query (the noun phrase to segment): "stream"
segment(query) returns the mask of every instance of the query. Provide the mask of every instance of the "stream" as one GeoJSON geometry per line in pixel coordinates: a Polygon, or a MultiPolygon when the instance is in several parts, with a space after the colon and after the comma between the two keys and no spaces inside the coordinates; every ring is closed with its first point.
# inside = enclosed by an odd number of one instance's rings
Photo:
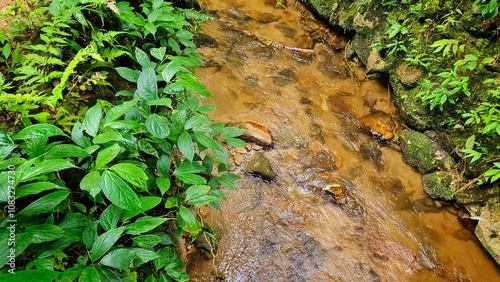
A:
{"type": "Polygon", "coordinates": [[[276,0],[204,0],[199,3],[210,13],[222,19],[202,24],[202,31],[219,42],[199,49],[208,67],[195,71],[215,97],[205,102],[217,105],[217,109],[211,115],[214,120],[231,123],[252,122],[268,128],[275,141],[274,148],[267,149],[254,145],[233,152],[235,172],[243,178],[237,182],[238,190],[225,190],[227,200],[222,203],[222,211],[206,208],[200,210],[204,223],[212,228],[218,241],[217,254],[213,261],[196,252],[188,253],[187,270],[193,281],[486,281],[500,281],[500,270],[479,244],[473,233],[464,227],[457,219],[458,208],[451,204],[434,201],[425,194],[419,172],[407,164],[397,145],[379,140],[363,127],[366,120],[388,127],[396,133],[401,126],[387,86],[380,82],[366,79],[361,64],[347,59],[344,50],[347,42],[333,34],[298,2],[288,1],[285,9],[275,9],[276,0]],[[266,181],[244,173],[243,168],[250,158],[259,151],[268,159],[277,176],[273,181],[266,181]],[[265,39],[290,47],[308,49],[312,52],[302,52],[265,45],[265,39]],[[333,193],[328,187],[337,188],[333,193]]]}

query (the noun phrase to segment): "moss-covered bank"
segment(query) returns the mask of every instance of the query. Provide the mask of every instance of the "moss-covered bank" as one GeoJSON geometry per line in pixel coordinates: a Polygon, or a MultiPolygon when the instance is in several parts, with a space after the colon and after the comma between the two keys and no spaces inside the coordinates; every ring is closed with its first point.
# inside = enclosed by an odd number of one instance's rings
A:
{"type": "MultiPolygon", "coordinates": [[[[500,15],[482,15],[482,7],[469,0],[460,1],[412,0],[403,1],[389,0],[304,0],[308,6],[331,24],[353,35],[351,42],[346,51],[348,56],[356,56],[366,65],[367,75],[371,79],[383,75],[388,77],[393,90],[392,100],[400,109],[401,116],[410,129],[402,132],[396,132],[408,162],[425,174],[424,180],[427,192],[433,197],[449,200],[455,199],[472,210],[480,206],[500,206],[498,182],[488,184],[489,179],[482,174],[500,160],[500,69],[500,15]],[[474,156],[480,158],[471,163],[474,156]],[[478,182],[486,182],[481,186],[477,186],[478,182]]],[[[491,240],[481,240],[499,264],[499,255],[491,250],[499,250],[498,246],[490,246],[491,240]]],[[[482,223],[477,228],[485,228],[486,224],[482,223]]],[[[476,230],[477,235],[485,232],[476,230]]]]}

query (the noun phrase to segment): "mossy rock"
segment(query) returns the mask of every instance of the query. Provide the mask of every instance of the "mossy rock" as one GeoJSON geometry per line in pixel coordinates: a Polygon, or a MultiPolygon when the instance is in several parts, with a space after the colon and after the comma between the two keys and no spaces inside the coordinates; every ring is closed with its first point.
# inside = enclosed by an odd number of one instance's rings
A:
{"type": "Polygon", "coordinates": [[[438,154],[438,149],[431,139],[424,134],[413,130],[405,129],[400,133],[401,147],[403,153],[408,163],[412,166],[418,168],[420,172],[424,173],[428,173],[433,171],[444,165],[441,160],[435,159],[438,154]]]}
{"type": "Polygon", "coordinates": [[[475,234],[481,243],[484,247],[491,255],[498,265],[500,265],[500,203],[491,205],[487,205],[479,208],[479,213],[478,215],[480,218],[479,222],[475,230],[475,234]]]}
{"type": "Polygon", "coordinates": [[[482,187],[482,186],[471,189],[466,190],[462,192],[457,193],[455,196],[457,203],[464,205],[478,204],[495,203],[500,203],[500,184],[496,184],[495,186],[489,187],[482,187]]]}
{"type": "Polygon", "coordinates": [[[449,172],[439,171],[423,175],[422,180],[424,188],[428,195],[434,198],[448,201],[454,199],[454,193],[456,190],[456,184],[455,178],[453,174],[449,172]]]}
{"type": "Polygon", "coordinates": [[[276,176],[276,174],[272,168],[270,161],[266,158],[264,154],[260,152],[256,152],[250,160],[245,166],[245,172],[253,175],[258,176],[266,180],[273,180],[276,176]]]}

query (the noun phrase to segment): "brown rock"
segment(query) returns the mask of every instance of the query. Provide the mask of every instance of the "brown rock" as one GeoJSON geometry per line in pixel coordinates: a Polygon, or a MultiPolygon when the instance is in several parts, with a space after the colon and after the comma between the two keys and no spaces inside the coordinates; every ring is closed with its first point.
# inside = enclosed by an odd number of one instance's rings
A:
{"type": "Polygon", "coordinates": [[[372,48],[367,59],[366,70],[368,75],[369,74],[384,72],[386,69],[386,63],[383,59],[380,54],[376,49],[377,48],[372,48]]]}
{"type": "Polygon", "coordinates": [[[271,134],[269,130],[263,126],[257,123],[253,122],[245,122],[247,123],[240,124],[239,127],[246,130],[244,134],[240,138],[248,142],[256,144],[265,148],[272,148],[274,145],[274,141],[271,134]]]}
{"type": "Polygon", "coordinates": [[[401,64],[396,70],[396,73],[401,82],[405,85],[410,87],[415,85],[423,76],[423,72],[418,69],[409,67],[405,64],[401,64]]]}
{"type": "Polygon", "coordinates": [[[360,120],[361,126],[377,137],[383,140],[391,140],[394,136],[393,129],[395,126],[393,121],[391,117],[385,113],[379,112],[374,113],[363,116],[360,120]]]}

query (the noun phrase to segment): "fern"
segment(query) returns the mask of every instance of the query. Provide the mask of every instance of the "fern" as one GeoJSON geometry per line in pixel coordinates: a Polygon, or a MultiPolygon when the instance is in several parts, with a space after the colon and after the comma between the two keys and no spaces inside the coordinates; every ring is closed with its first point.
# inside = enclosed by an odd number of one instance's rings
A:
{"type": "Polygon", "coordinates": [[[188,20],[192,21],[196,24],[207,21],[211,20],[215,20],[216,18],[211,16],[207,14],[202,13],[192,9],[180,9],[180,14],[188,20]]]}

